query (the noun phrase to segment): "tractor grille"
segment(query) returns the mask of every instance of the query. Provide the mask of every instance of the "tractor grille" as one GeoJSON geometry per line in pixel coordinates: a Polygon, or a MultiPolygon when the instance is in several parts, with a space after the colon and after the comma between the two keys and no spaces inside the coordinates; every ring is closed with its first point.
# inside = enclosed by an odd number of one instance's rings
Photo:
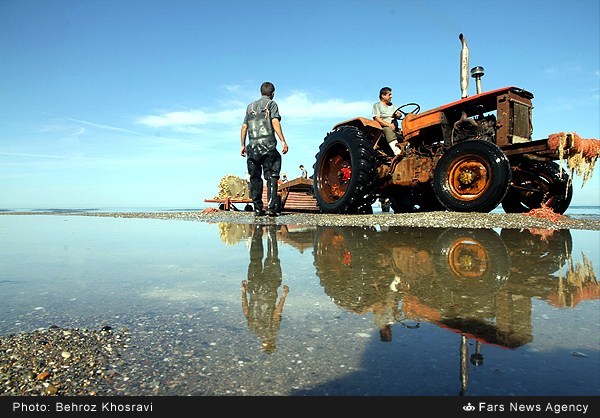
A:
{"type": "Polygon", "coordinates": [[[530,107],[515,101],[513,101],[513,105],[512,110],[513,110],[512,121],[512,143],[521,142],[526,142],[531,140],[530,115],[530,107]]]}

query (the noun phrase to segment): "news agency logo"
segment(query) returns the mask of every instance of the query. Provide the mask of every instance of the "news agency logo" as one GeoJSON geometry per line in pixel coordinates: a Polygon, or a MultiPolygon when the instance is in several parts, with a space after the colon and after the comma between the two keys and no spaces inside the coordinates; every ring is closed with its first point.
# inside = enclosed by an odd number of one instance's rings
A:
{"type": "Polygon", "coordinates": [[[463,406],[463,410],[469,412],[474,411],[475,409],[475,407],[469,402],[467,405],[463,406]]]}

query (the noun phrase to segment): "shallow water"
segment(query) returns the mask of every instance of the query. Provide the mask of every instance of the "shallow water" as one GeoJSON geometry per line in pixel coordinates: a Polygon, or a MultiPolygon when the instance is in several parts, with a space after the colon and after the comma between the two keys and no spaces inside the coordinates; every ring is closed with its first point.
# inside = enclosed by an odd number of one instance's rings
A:
{"type": "Polygon", "coordinates": [[[71,328],[127,327],[132,342],[123,359],[150,380],[129,379],[122,390],[129,395],[484,395],[513,396],[600,395],[600,286],[597,281],[600,258],[600,231],[462,230],[458,229],[262,226],[208,223],[176,220],[130,219],[79,216],[13,215],[0,217],[0,335],[56,326],[71,328]],[[275,310],[285,286],[289,289],[279,320],[275,310]],[[247,281],[246,307],[242,290],[242,281],[247,281]]]}

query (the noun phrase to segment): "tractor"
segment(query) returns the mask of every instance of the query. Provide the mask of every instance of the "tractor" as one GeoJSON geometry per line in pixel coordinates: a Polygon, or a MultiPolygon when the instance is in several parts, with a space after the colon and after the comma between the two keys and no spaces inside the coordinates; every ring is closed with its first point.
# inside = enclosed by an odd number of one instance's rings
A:
{"type": "Polygon", "coordinates": [[[563,214],[569,206],[573,192],[571,176],[560,164],[560,160],[581,152],[581,142],[591,141],[593,153],[583,157],[592,167],[600,152],[599,140],[583,140],[573,133],[562,133],[539,140],[532,140],[532,92],[511,86],[481,92],[482,67],[475,67],[469,72],[476,81],[477,94],[468,97],[468,50],[464,36],[459,35],[462,44],[460,74],[462,99],[422,112],[418,103],[409,103],[399,106],[401,129],[400,154],[396,155],[386,140],[379,123],[370,118],[358,117],[338,123],[326,135],[315,157],[313,180],[314,195],[321,213],[344,214],[372,213],[372,205],[377,199],[389,201],[394,212],[439,211],[472,212],[490,212],[500,205],[506,213],[524,213],[542,207],[549,208],[556,213],[563,214]]]}

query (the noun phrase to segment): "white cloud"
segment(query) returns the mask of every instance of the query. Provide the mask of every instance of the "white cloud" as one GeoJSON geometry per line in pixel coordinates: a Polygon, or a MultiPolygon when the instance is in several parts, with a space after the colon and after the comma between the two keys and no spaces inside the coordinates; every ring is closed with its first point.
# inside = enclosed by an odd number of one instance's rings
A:
{"type": "Polygon", "coordinates": [[[197,125],[206,123],[210,119],[208,114],[200,110],[193,110],[191,111],[184,111],[170,112],[157,116],[148,116],[138,119],[138,123],[151,127],[158,128],[156,127],[197,125]]]}
{"type": "MultiPolygon", "coordinates": [[[[307,92],[295,92],[286,97],[280,97],[275,99],[279,106],[282,116],[285,116],[286,122],[290,122],[294,119],[313,119],[348,118],[357,115],[369,115],[372,104],[365,102],[345,102],[341,99],[331,99],[321,102],[313,101],[307,92]]],[[[240,124],[246,107],[239,102],[229,102],[228,109],[214,112],[209,112],[199,109],[193,109],[182,111],[167,112],[157,115],[151,115],[140,117],[135,121],[139,124],[154,128],[170,128],[176,131],[194,131],[194,127],[219,124],[240,124]]]]}
{"type": "Polygon", "coordinates": [[[152,115],[138,118],[136,122],[143,125],[153,128],[170,127],[175,129],[179,127],[194,126],[198,126],[217,123],[231,123],[240,119],[240,114],[243,114],[243,110],[234,110],[222,111],[211,113],[196,109],[196,110],[169,112],[158,115],[152,115]]]}
{"type": "Polygon", "coordinates": [[[289,96],[278,101],[281,112],[285,114],[287,118],[329,119],[332,118],[346,118],[358,115],[369,114],[373,103],[361,102],[345,102],[340,99],[332,99],[322,102],[313,102],[307,93],[303,92],[294,92],[289,96]]]}

